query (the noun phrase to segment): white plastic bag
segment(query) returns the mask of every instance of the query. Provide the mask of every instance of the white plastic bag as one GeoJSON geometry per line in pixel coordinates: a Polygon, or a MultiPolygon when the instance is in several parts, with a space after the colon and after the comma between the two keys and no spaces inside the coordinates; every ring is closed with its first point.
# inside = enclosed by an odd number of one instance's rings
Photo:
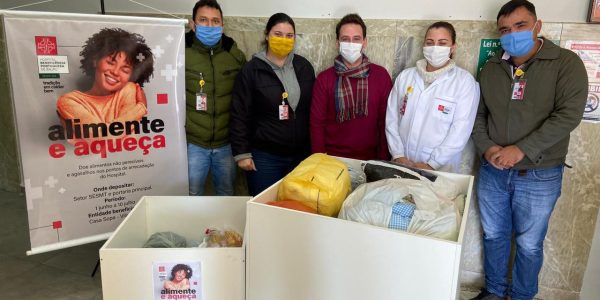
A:
{"type": "MultiPolygon", "coordinates": [[[[406,196],[411,196],[416,206],[412,219],[408,228],[408,232],[451,240],[457,239],[461,219],[454,202],[441,199],[433,189],[434,185],[427,179],[418,180],[399,178],[386,179],[364,184],[360,186],[351,194],[346,199],[339,214],[339,218],[387,228],[390,223],[393,205],[397,202],[405,202],[406,196]]],[[[457,189],[455,187],[448,187],[448,191],[457,189]]],[[[446,185],[453,185],[448,180],[446,185]]]]}
{"type": "Polygon", "coordinates": [[[457,241],[460,225],[461,217],[454,203],[449,201],[439,200],[438,210],[434,211],[418,210],[420,209],[415,210],[411,221],[408,228],[408,232],[426,236],[430,236],[453,241],[457,241]]]}

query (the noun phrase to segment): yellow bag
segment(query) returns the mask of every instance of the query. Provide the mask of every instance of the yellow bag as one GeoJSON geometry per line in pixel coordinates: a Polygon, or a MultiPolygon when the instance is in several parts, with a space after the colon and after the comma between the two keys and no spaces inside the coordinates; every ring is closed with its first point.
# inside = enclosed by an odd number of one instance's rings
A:
{"type": "Polygon", "coordinates": [[[281,185],[279,186],[278,195],[278,200],[296,200],[316,210],[319,214],[329,216],[336,216],[341,208],[343,202],[350,191],[350,177],[347,165],[340,161],[332,157],[322,153],[317,153],[312,155],[300,163],[294,170],[284,177],[281,185]]]}

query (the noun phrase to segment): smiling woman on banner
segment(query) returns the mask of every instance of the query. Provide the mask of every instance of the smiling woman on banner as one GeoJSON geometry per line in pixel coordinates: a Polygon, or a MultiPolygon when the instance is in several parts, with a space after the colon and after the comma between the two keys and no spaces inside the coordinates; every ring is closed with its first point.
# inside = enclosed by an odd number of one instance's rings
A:
{"type": "Polygon", "coordinates": [[[479,100],[479,86],[470,73],[456,65],[452,57],[457,48],[455,28],[448,22],[436,22],[427,29],[423,47],[424,59],[417,61],[416,67],[404,70],[397,78],[389,97],[386,116],[386,134],[389,148],[393,161],[412,167],[458,172],[462,152],[471,134],[479,100]]]}
{"type": "Polygon", "coordinates": [[[70,122],[68,123],[93,124],[133,121],[138,121],[147,113],[146,98],[141,86],[148,81],[153,72],[153,55],[142,36],[135,33],[130,33],[119,28],[105,28],[91,36],[85,43],[81,52],[81,68],[86,75],[95,79],[92,85],[86,92],[76,90],[62,95],[57,102],[57,111],[62,121],[69,120],[79,120],[79,122],[70,122]]]}
{"type": "Polygon", "coordinates": [[[163,289],[170,290],[185,290],[190,288],[190,284],[189,280],[192,276],[192,269],[188,265],[184,264],[177,264],[172,268],[171,273],[170,280],[164,282],[163,289]]]}
{"type": "Polygon", "coordinates": [[[255,54],[238,75],[233,89],[230,135],[234,157],[239,167],[246,171],[250,195],[255,195],[279,180],[292,170],[296,165],[310,154],[309,117],[313,85],[315,77],[313,68],[309,61],[293,52],[296,37],[294,21],[285,13],[276,13],[268,20],[265,31],[266,49],[255,54]]]}

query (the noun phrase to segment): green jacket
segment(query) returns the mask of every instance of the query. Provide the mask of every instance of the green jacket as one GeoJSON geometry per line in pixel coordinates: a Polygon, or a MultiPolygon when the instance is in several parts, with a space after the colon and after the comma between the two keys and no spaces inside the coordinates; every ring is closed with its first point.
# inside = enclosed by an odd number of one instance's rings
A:
{"type": "Polygon", "coordinates": [[[502,52],[490,58],[482,70],[480,78],[481,93],[480,102],[472,136],[479,153],[483,154],[490,147],[497,145],[504,146],[515,145],[525,153],[525,158],[513,167],[517,169],[544,168],[560,165],[564,163],[569,144],[570,132],[576,128],[582,119],[588,92],[588,78],[582,61],[575,53],[559,47],[548,40],[544,38],[542,48],[523,68],[524,74],[521,79],[527,79],[523,100],[511,100],[512,90],[512,72],[510,63],[502,58],[502,52]]]}
{"type": "Polygon", "coordinates": [[[205,148],[217,148],[229,144],[229,123],[230,117],[231,95],[236,76],[246,61],[244,53],[238,49],[234,40],[223,34],[219,43],[211,48],[206,47],[194,36],[194,32],[190,31],[186,35],[185,64],[186,72],[185,76],[186,84],[186,130],[187,142],[195,144],[205,148]],[[196,111],[196,93],[200,91],[199,79],[206,81],[202,91],[207,94],[207,111],[196,111]]]}

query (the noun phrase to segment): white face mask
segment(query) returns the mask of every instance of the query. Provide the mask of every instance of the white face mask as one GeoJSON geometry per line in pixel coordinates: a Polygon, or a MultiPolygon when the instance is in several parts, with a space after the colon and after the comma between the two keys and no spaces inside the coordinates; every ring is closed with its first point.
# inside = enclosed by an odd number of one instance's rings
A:
{"type": "Polygon", "coordinates": [[[425,58],[430,65],[436,68],[441,67],[449,61],[450,57],[451,47],[441,46],[427,46],[423,48],[423,53],[425,58]]]}
{"type": "Polygon", "coordinates": [[[356,43],[340,42],[339,51],[340,55],[349,63],[352,64],[356,62],[362,55],[362,43],[356,43]]]}

